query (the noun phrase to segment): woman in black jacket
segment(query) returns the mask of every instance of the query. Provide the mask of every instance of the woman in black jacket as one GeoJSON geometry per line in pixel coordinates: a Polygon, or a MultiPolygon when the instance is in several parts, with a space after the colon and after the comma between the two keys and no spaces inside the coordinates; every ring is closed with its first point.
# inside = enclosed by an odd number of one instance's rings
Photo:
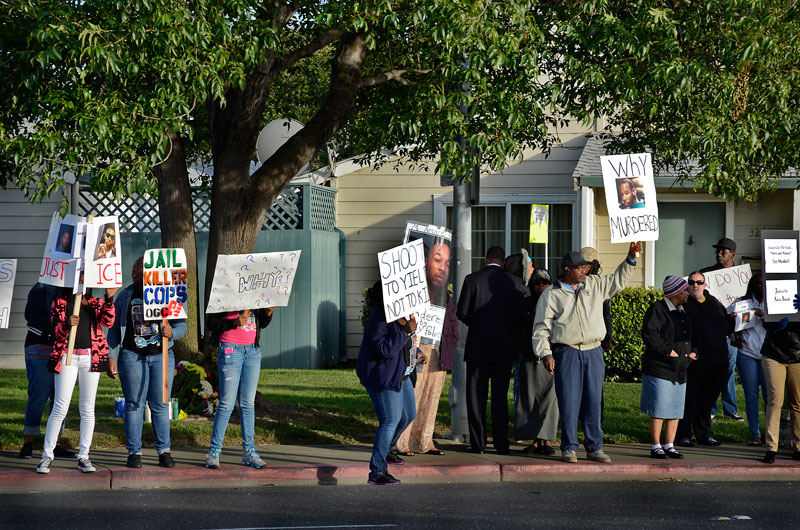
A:
{"type": "Polygon", "coordinates": [[[653,304],[646,312],[641,332],[645,348],[642,380],[641,411],[650,416],[650,431],[652,440],[651,457],[660,459],[673,458],[680,459],[684,456],[673,447],[679,420],[684,412],[687,371],[690,362],[696,358],[695,348],[692,342],[692,329],[690,319],[682,306],[688,302],[687,282],[678,276],[669,275],[663,282],[664,299],[653,304]],[[666,423],[665,444],[663,448],[660,442],[661,430],[666,423]]]}

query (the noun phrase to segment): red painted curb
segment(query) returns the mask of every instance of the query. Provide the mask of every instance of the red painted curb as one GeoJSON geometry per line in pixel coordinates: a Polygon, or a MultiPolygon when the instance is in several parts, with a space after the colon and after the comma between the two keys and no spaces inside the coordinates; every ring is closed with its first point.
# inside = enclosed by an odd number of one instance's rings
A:
{"type": "Polygon", "coordinates": [[[32,470],[23,470],[0,472],[0,493],[54,492],[73,491],[94,491],[109,490],[111,486],[111,472],[107,469],[98,467],[95,473],[83,473],[77,470],[54,469],[48,474],[39,474],[32,470]]]}

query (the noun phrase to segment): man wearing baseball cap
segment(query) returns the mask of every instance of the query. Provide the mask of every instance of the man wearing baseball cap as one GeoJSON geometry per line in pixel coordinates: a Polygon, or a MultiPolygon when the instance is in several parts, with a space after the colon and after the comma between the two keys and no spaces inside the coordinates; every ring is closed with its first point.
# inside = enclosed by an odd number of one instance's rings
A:
{"type": "Polygon", "coordinates": [[[562,258],[561,277],[543,293],[537,305],[533,334],[534,352],[549,372],[554,374],[557,399],[562,420],[562,459],[566,462],[577,462],[576,451],[578,447],[577,426],[578,420],[583,423],[587,456],[590,460],[607,463],[612,459],[602,450],[601,405],[605,368],[601,343],[606,333],[605,324],[602,317],[602,305],[604,301],[623,289],[629,281],[636,263],[637,253],[641,251],[641,243],[635,242],[630,244],[628,255],[613,274],[587,276],[591,265],[579,252],[571,251],[562,258]]]}
{"type": "MultiPolygon", "coordinates": [[[[738,415],[738,410],[736,397],[735,374],[735,369],[738,352],[737,348],[729,344],[728,349],[728,379],[722,391],[722,399],[724,416],[737,421],[744,421],[744,418],[738,415]]],[[[723,237],[714,245],[716,261],[714,265],[700,269],[700,273],[714,271],[735,266],[734,261],[737,246],[735,241],[727,237],[723,237]]],[[[717,409],[716,402],[711,412],[712,416],[716,415],[717,409]]]]}

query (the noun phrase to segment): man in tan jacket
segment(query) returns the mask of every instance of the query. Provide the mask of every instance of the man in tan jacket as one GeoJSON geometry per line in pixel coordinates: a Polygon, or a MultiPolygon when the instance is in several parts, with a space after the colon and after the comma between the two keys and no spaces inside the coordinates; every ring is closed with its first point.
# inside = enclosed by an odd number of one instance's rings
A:
{"type": "Polygon", "coordinates": [[[605,369],[601,344],[606,332],[602,309],[603,302],[624,288],[630,277],[636,264],[635,259],[642,246],[637,242],[630,245],[628,255],[613,274],[588,276],[590,265],[579,252],[569,252],[562,260],[562,275],[540,298],[537,304],[532,340],[534,352],[542,361],[545,368],[554,374],[556,393],[562,421],[561,455],[565,462],[577,462],[577,422],[582,421],[587,455],[590,460],[607,463],[612,459],[602,450],[601,405],[605,369]]]}

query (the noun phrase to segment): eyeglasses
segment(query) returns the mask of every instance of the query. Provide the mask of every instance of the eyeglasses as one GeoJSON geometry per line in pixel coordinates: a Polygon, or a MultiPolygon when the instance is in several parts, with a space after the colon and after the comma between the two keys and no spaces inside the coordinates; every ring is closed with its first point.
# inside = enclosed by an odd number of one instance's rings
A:
{"type": "Polygon", "coordinates": [[[115,238],[114,234],[110,233],[107,233],[103,236],[108,239],[114,240],[115,238]]]}
{"type": "Polygon", "coordinates": [[[687,281],[688,285],[704,285],[706,281],[702,280],[689,280],[687,281]]]}

